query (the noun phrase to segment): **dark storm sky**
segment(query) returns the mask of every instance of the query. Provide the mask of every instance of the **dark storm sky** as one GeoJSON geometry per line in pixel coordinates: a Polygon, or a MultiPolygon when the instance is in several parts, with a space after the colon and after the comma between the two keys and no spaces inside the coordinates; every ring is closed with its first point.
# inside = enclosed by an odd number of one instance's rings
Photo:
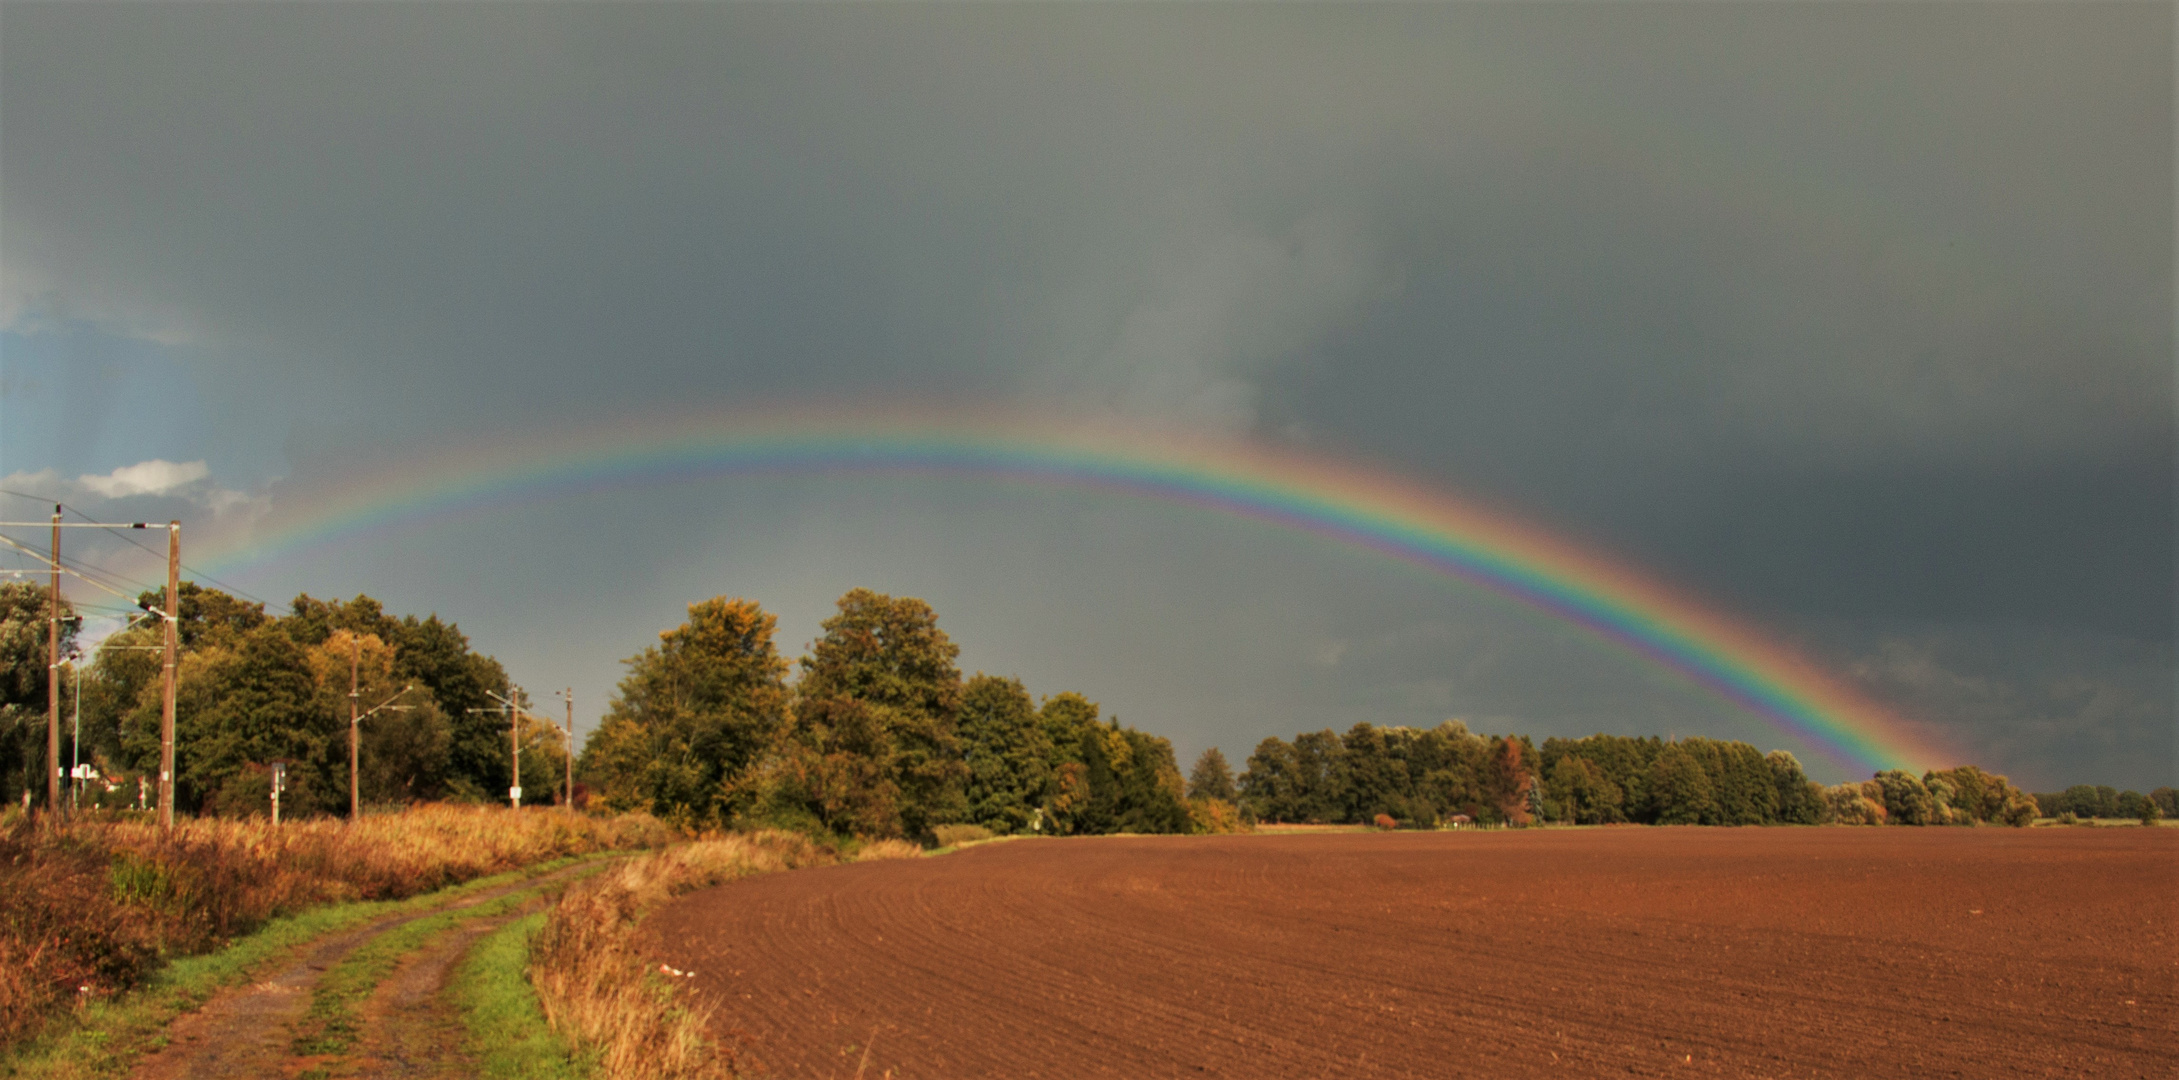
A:
{"type": "MultiPolygon", "coordinates": [[[[174,514],[246,531],[252,516],[386,456],[512,430],[679,408],[935,400],[1116,417],[1354,457],[1514,508],[1753,620],[1975,758],[2032,785],[2174,782],[2173,15],[2170,5],[129,5],[8,3],[0,35],[0,484],[123,517],[174,514]],[[206,465],[147,476],[132,495],[114,471],[150,460],[206,465]]],[[[625,657],[704,595],[748,594],[782,615],[784,647],[798,651],[839,592],[858,584],[929,598],[975,668],[1022,675],[1038,694],[1076,688],[1192,752],[1359,720],[1579,735],[1598,730],[1711,734],[1804,750],[1676,680],[1486,595],[1294,537],[1079,493],[997,492],[951,481],[740,482],[604,495],[406,534],[397,546],[238,576],[258,596],[371,592],[400,610],[440,610],[536,687],[571,683],[594,716],[625,657]]]]}

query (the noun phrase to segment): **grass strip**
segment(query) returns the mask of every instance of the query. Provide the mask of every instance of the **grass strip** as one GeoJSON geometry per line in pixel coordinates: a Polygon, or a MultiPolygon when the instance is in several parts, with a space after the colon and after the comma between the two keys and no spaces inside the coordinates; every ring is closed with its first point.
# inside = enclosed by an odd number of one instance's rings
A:
{"type": "Polygon", "coordinates": [[[353,1046],[361,1031],[360,1006],[409,954],[421,948],[428,940],[465,922],[495,917],[515,910],[550,889],[567,885],[566,881],[534,885],[478,905],[426,915],[395,926],[363,943],[322,975],[313,990],[312,1001],[294,1037],[291,1050],[299,1056],[340,1054],[353,1046]]]}
{"type": "Polygon", "coordinates": [[[217,951],[173,960],[140,989],[108,1000],[90,1002],[74,1020],[55,1021],[44,1034],[20,1044],[0,1065],[0,1077],[30,1080],[108,1080],[126,1075],[140,1056],[166,1045],[165,1031],[175,1018],[200,1007],[221,989],[248,982],[320,936],[347,930],[382,917],[435,908],[466,896],[589,859],[617,853],[599,853],[560,859],[480,879],[402,900],[359,902],[332,905],[275,920],[217,951]]]}
{"type": "Polygon", "coordinates": [[[575,1058],[567,1041],[549,1027],[536,994],[526,975],[530,943],[546,921],[542,912],[512,921],[482,939],[457,968],[449,989],[469,1032],[468,1045],[485,1080],[585,1080],[591,1075],[590,1060],[575,1058]]]}

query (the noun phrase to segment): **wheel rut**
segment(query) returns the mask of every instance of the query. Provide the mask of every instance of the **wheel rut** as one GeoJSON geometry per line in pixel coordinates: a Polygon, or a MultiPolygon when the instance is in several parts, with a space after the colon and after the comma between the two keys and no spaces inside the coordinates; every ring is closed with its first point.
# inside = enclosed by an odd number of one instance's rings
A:
{"type": "Polygon", "coordinates": [[[256,983],[226,990],[168,1026],[166,1044],[142,1058],[131,1073],[132,1080],[234,1080],[257,1077],[308,1080],[355,1077],[465,1077],[460,1019],[440,998],[448,972],[478,938],[521,914],[520,910],[467,919],[429,939],[380,984],[360,1010],[364,1028],[355,1047],[339,1054],[297,1055],[293,1042],[323,976],[360,948],[383,935],[418,920],[477,907],[519,892],[562,883],[593,866],[581,864],[470,894],[445,905],[381,919],[309,942],[256,983]]]}

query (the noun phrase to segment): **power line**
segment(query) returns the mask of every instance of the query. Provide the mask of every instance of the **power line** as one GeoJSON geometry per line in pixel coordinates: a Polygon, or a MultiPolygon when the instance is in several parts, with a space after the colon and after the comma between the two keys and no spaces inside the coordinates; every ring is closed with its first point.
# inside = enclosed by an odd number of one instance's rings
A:
{"type": "MultiPolygon", "coordinates": [[[[194,579],[214,585],[229,593],[268,607],[274,606],[272,602],[209,575],[185,563],[180,567],[193,575],[194,579]]],[[[107,526],[107,531],[114,534],[124,541],[156,557],[164,558],[160,553],[137,541],[121,526],[107,526]]],[[[79,509],[63,503],[55,503],[71,513],[89,520],[89,515],[79,509]]]]}
{"type": "MultiPolygon", "coordinates": [[[[133,603],[137,598],[77,570],[64,561],[58,564],[61,571],[89,583],[95,587],[133,603]]],[[[0,534],[0,544],[4,544],[36,556],[38,551],[0,534]]]]}
{"type": "MultiPolygon", "coordinates": [[[[71,567],[80,573],[76,575],[92,581],[92,574],[113,586],[127,586],[137,588],[139,592],[156,591],[156,587],[117,571],[78,558],[64,556],[61,560],[63,567],[71,567]]],[[[50,555],[42,554],[18,541],[10,539],[8,543],[39,558],[41,562],[50,563],[50,555]]]]}

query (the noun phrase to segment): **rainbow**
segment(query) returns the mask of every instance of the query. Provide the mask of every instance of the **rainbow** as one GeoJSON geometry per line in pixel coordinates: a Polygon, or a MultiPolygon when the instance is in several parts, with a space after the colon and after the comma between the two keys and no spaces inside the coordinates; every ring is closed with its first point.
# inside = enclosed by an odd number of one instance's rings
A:
{"type": "Polygon", "coordinates": [[[544,436],[493,440],[355,475],[297,503],[283,494],[273,515],[247,541],[219,544],[194,562],[215,576],[248,574],[319,549],[505,507],[639,485],[775,474],[927,474],[1103,489],[1265,522],[1392,557],[1514,598],[1684,676],[1851,770],[1918,769],[1947,757],[1916,739],[1902,720],[1761,633],[1635,570],[1509,515],[1366,467],[1246,442],[1215,441],[1132,427],[1059,424],[1045,418],[894,411],[882,413],[790,413],[657,417],[544,436]]]}

